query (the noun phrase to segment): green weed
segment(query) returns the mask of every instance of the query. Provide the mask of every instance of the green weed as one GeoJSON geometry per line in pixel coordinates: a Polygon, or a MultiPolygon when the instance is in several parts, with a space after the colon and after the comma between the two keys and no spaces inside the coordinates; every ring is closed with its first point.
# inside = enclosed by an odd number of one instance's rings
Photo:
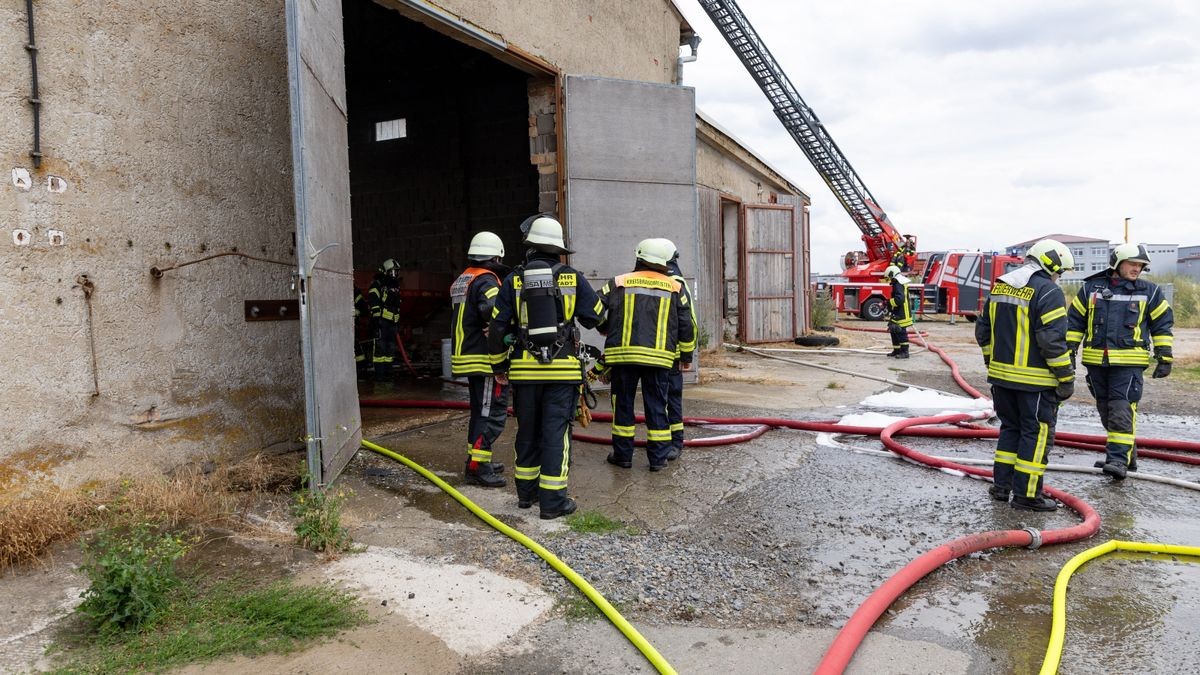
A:
{"type": "Polygon", "coordinates": [[[832,390],[845,389],[846,385],[844,383],[837,381],[829,381],[826,386],[826,388],[832,390]]]}
{"type": "Polygon", "coordinates": [[[253,588],[242,582],[227,582],[203,591],[193,585],[185,585],[178,599],[142,630],[100,635],[89,633],[60,635],[53,648],[61,665],[54,673],[122,673],[136,671],[160,671],[190,663],[208,661],[224,655],[254,655],[295,651],[309,642],[365,623],[368,615],[356,599],[331,586],[298,586],[288,581],[281,581],[265,587],[253,588]]]}
{"type": "MultiPolygon", "coordinates": [[[[295,530],[299,544],[313,551],[328,553],[338,553],[352,550],[353,543],[347,529],[341,523],[341,514],[344,503],[349,496],[348,491],[340,489],[335,492],[324,490],[311,492],[305,487],[295,493],[293,497],[292,512],[297,519],[295,530]]],[[[307,487],[310,476],[305,473],[303,484],[307,487]]]]}
{"type": "Polygon", "coordinates": [[[836,318],[833,301],[828,291],[814,292],[810,308],[810,324],[814,329],[831,328],[834,324],[836,318]]]}
{"type": "Polygon", "coordinates": [[[170,601],[170,594],[180,585],[173,564],[186,553],[192,542],[170,532],[158,532],[148,523],[138,523],[128,528],[104,530],[91,542],[82,544],[85,558],[82,568],[91,582],[77,611],[90,619],[95,629],[104,634],[138,628],[154,620],[170,601]]]}
{"type": "Polygon", "coordinates": [[[625,525],[619,521],[614,520],[596,511],[581,511],[565,517],[565,522],[572,531],[580,533],[593,534],[605,534],[624,529],[625,525]]]}

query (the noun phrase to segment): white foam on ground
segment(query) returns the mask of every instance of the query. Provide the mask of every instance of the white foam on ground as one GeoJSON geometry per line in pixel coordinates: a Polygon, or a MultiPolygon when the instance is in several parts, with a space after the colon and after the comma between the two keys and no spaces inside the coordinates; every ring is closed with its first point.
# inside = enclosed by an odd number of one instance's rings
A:
{"type": "Polygon", "coordinates": [[[861,404],[869,407],[889,409],[934,410],[952,412],[964,412],[990,410],[992,406],[991,400],[946,395],[939,392],[910,388],[902,392],[885,392],[867,397],[861,404]]]}
{"type": "Polygon", "coordinates": [[[854,426],[877,427],[882,428],[907,418],[871,412],[847,415],[840,419],[836,424],[846,426],[854,426]]]}
{"type": "Polygon", "coordinates": [[[438,637],[452,650],[465,657],[481,654],[510,641],[512,635],[552,608],[554,602],[547,594],[532,586],[477,567],[444,564],[434,565],[409,557],[394,549],[380,548],[342,558],[330,564],[325,570],[329,580],[354,591],[368,602],[378,605],[385,601],[388,607],[422,629],[438,637]]]}

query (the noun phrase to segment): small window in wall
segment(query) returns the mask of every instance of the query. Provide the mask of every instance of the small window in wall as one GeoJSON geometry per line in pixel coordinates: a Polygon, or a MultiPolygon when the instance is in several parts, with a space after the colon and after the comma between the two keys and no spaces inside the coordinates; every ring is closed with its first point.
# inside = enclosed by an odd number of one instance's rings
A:
{"type": "Polygon", "coordinates": [[[385,141],[398,139],[407,137],[406,118],[392,119],[375,123],[375,141],[385,141]]]}

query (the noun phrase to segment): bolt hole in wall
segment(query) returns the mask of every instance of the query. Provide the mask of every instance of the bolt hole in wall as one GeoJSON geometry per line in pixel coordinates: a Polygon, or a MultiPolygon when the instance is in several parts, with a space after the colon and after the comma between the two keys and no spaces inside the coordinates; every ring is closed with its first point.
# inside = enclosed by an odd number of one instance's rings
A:
{"type": "MultiPolygon", "coordinates": [[[[494,231],[505,242],[507,264],[517,264],[523,254],[517,225],[527,216],[540,210],[539,193],[557,192],[557,176],[542,177],[532,159],[535,152],[554,152],[557,148],[532,148],[544,139],[531,138],[530,119],[539,119],[531,103],[531,93],[554,83],[550,76],[533,76],[407,17],[405,8],[389,9],[369,0],[343,0],[352,229],[356,287],[365,293],[380,262],[392,257],[400,264],[401,305],[400,335],[419,373],[440,375],[442,339],[450,337],[449,285],[466,264],[465,253],[471,235],[482,230],[494,231]]],[[[362,325],[355,339],[367,339],[362,325]]]]}

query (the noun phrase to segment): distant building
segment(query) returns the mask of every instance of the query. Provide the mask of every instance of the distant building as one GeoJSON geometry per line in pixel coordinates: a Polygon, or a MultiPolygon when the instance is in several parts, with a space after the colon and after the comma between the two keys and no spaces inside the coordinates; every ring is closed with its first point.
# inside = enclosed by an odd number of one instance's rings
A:
{"type": "Polygon", "coordinates": [[[1149,275],[1167,276],[1176,273],[1179,256],[1178,251],[1180,247],[1176,244],[1147,244],[1145,246],[1150,256],[1149,275]]]}
{"type": "Polygon", "coordinates": [[[1200,245],[1193,245],[1191,246],[1179,247],[1177,254],[1176,273],[1182,276],[1188,277],[1195,280],[1200,281],[1200,245]]]}
{"type": "Polygon", "coordinates": [[[1063,234],[1050,234],[1008,246],[1005,251],[1009,255],[1023,257],[1031,246],[1042,239],[1053,239],[1067,245],[1071,252],[1075,263],[1074,271],[1064,274],[1062,278],[1068,280],[1076,280],[1084,278],[1108,267],[1108,258],[1111,248],[1107,239],[1102,239],[1063,234]]]}

